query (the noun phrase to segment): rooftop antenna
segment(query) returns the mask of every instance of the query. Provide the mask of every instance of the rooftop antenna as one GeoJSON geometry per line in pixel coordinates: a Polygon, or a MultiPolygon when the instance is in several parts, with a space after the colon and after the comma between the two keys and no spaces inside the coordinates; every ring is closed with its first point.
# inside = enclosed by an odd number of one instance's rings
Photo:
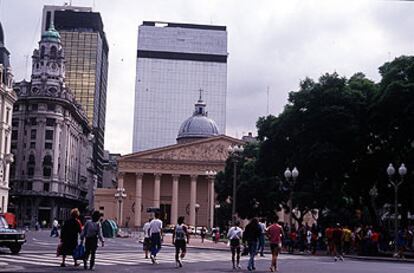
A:
{"type": "Polygon", "coordinates": [[[267,117],[269,114],[269,89],[270,89],[268,85],[267,87],[267,117]]]}
{"type": "Polygon", "coordinates": [[[199,101],[202,101],[202,95],[203,89],[200,88],[199,91],[199,101]]]}

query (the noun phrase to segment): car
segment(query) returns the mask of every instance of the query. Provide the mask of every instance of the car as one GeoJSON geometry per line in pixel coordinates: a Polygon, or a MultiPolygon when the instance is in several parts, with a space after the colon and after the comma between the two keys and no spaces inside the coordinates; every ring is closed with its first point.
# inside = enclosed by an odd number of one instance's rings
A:
{"type": "Polygon", "coordinates": [[[175,226],[171,224],[163,228],[163,232],[166,233],[173,233],[175,226]]]}
{"type": "Polygon", "coordinates": [[[21,251],[22,246],[26,241],[26,237],[24,232],[17,231],[16,229],[9,228],[9,226],[6,220],[3,216],[0,216],[0,247],[5,247],[9,248],[12,254],[17,254],[21,251]]]}

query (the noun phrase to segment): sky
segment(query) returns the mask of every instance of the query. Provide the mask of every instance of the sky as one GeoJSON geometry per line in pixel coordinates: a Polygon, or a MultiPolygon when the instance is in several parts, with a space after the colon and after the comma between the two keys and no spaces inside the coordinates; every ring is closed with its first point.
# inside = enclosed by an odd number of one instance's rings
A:
{"type": "MultiPolygon", "coordinates": [[[[362,72],[375,81],[379,81],[378,67],[400,55],[414,55],[414,1],[372,0],[254,0],[66,0],[74,6],[89,6],[101,14],[109,46],[109,65],[105,143],[105,149],[122,154],[130,153],[132,149],[133,114],[138,27],[144,20],[223,25],[227,26],[228,36],[227,129],[226,134],[238,138],[250,132],[256,133],[256,122],[259,117],[269,114],[278,115],[286,104],[289,92],[298,90],[300,81],[307,77],[318,79],[322,74],[335,72],[348,78],[357,72],[362,72]]],[[[30,78],[31,55],[40,37],[41,14],[43,5],[64,5],[64,0],[0,0],[0,20],[4,29],[6,46],[11,53],[11,60],[15,81],[30,78]]]]}

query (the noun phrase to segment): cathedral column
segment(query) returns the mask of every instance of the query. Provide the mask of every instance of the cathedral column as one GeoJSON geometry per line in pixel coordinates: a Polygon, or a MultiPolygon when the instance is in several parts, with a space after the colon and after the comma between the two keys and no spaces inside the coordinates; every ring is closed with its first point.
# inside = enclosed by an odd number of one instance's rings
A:
{"type": "Polygon", "coordinates": [[[180,175],[173,174],[172,176],[173,180],[172,185],[172,196],[171,215],[171,223],[175,223],[176,220],[177,222],[178,214],[178,199],[179,183],[179,179],[180,175]]]}
{"type": "Polygon", "coordinates": [[[196,210],[197,190],[197,175],[191,175],[190,194],[190,202],[189,209],[190,207],[189,216],[189,225],[195,226],[196,222],[196,210]]]}
{"type": "Polygon", "coordinates": [[[160,208],[160,190],[161,178],[161,174],[157,173],[156,173],[154,175],[154,198],[153,196],[154,203],[154,207],[156,208],[160,208]]]}
{"type": "Polygon", "coordinates": [[[135,214],[135,223],[134,221],[135,227],[137,227],[141,226],[142,218],[142,214],[141,210],[142,206],[142,183],[143,173],[136,173],[136,185],[135,204],[135,208],[134,206],[135,214]]]}

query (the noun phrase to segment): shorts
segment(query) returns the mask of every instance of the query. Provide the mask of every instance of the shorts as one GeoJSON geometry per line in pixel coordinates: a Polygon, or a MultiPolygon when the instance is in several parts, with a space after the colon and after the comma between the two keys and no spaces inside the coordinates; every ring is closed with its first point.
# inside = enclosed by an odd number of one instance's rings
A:
{"type": "Polygon", "coordinates": [[[270,246],[271,251],[273,252],[275,251],[280,252],[280,251],[282,247],[281,243],[271,243],[270,246]]]}
{"type": "Polygon", "coordinates": [[[240,240],[238,239],[231,239],[230,242],[230,247],[233,248],[240,248],[240,240]]]}
{"type": "Polygon", "coordinates": [[[182,250],[180,251],[182,252],[186,252],[186,241],[184,240],[175,240],[175,245],[174,243],[175,247],[176,251],[182,250]]]}
{"type": "Polygon", "coordinates": [[[149,251],[151,248],[151,239],[149,238],[144,238],[143,246],[143,250],[145,251],[149,251]]]}

